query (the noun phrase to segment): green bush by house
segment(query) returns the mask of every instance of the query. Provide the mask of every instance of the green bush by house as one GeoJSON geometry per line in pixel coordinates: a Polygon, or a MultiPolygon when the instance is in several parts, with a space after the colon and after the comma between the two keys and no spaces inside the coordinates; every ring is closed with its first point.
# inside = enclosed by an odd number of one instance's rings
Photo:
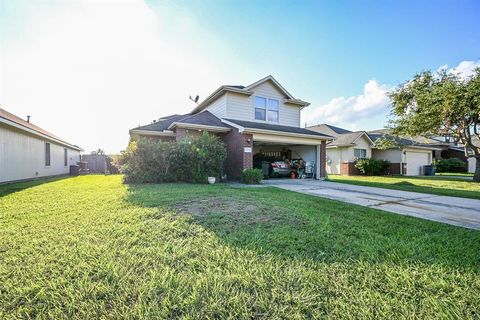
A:
{"type": "Polygon", "coordinates": [[[252,169],[244,169],[241,176],[241,182],[247,184],[258,184],[262,181],[263,175],[262,170],[254,168],[252,169]]]}
{"type": "Polygon", "coordinates": [[[386,160],[380,160],[368,158],[364,158],[362,159],[358,159],[355,163],[355,167],[359,170],[361,174],[366,175],[381,175],[385,173],[385,172],[388,168],[390,164],[390,162],[386,160]]]}
{"type": "Polygon", "coordinates": [[[166,142],[145,138],[130,143],[126,151],[121,154],[118,161],[121,171],[125,176],[125,182],[130,183],[188,182],[201,183],[207,183],[207,177],[213,177],[220,178],[223,174],[223,168],[226,155],[226,150],[224,144],[217,136],[210,135],[206,131],[202,136],[195,138],[172,142],[166,142]]]}
{"type": "Polygon", "coordinates": [[[436,172],[442,173],[445,172],[456,172],[454,173],[466,172],[467,170],[465,162],[457,158],[451,158],[447,159],[442,159],[434,160],[434,164],[436,167],[436,172]]]}

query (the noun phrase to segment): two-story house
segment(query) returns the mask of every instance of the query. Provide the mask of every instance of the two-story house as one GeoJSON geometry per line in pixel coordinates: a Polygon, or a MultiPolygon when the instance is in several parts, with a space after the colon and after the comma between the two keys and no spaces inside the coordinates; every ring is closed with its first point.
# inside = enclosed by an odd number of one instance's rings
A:
{"type": "Polygon", "coordinates": [[[270,75],[247,86],[222,85],[204,100],[188,114],[164,117],[153,123],[130,130],[131,137],[135,138],[140,136],[155,137],[164,140],[178,140],[206,131],[218,135],[224,141],[227,151],[227,157],[225,165],[225,171],[229,179],[235,179],[239,177],[243,169],[253,168],[253,159],[255,155],[267,155],[271,157],[298,159],[315,163],[316,175],[318,179],[325,177],[326,171],[326,141],[332,140],[331,136],[300,127],[300,112],[310,103],[295,98],[270,75]]]}

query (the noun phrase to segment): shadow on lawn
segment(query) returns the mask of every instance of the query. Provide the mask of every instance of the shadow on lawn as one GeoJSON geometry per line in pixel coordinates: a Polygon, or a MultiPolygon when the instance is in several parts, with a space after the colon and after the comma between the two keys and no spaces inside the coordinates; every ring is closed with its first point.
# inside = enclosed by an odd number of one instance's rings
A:
{"type": "Polygon", "coordinates": [[[2,184],[0,184],[0,198],[7,195],[27,189],[33,187],[44,184],[53,182],[64,179],[69,178],[69,176],[56,176],[58,177],[42,178],[41,178],[33,180],[21,182],[17,182],[2,184]]]}
{"type": "Polygon", "coordinates": [[[355,260],[379,262],[440,264],[463,268],[479,268],[480,254],[476,248],[480,247],[480,232],[429,221],[389,213],[378,210],[272,188],[246,188],[242,189],[216,186],[210,187],[191,185],[133,185],[129,186],[127,201],[142,206],[159,208],[158,214],[147,218],[159,219],[165,216],[166,212],[172,212],[179,218],[187,218],[189,222],[199,225],[212,232],[227,245],[254,250],[260,253],[271,253],[293,259],[305,259],[327,262],[342,262],[355,260]]]}

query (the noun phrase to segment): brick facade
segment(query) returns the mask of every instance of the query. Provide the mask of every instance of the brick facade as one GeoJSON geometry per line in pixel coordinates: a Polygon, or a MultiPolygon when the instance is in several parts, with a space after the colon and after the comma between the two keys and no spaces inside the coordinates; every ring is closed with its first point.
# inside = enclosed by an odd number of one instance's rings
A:
{"type": "Polygon", "coordinates": [[[342,162],[340,166],[340,174],[343,175],[360,175],[360,171],[355,167],[355,163],[353,162],[342,162]]]}
{"type": "Polygon", "coordinates": [[[326,141],[322,141],[320,147],[320,163],[318,164],[320,167],[319,174],[319,178],[325,178],[326,176],[326,141]]]}
{"type": "Polygon", "coordinates": [[[237,128],[232,128],[232,130],[223,136],[223,140],[225,144],[227,152],[227,157],[225,163],[225,172],[227,175],[227,179],[231,180],[240,178],[243,169],[249,168],[253,168],[253,150],[250,152],[244,152],[246,147],[253,148],[253,135],[240,133],[237,128]]]}
{"type": "Polygon", "coordinates": [[[177,128],[176,131],[176,139],[177,141],[182,140],[186,137],[186,129],[182,128],[177,128]]]}

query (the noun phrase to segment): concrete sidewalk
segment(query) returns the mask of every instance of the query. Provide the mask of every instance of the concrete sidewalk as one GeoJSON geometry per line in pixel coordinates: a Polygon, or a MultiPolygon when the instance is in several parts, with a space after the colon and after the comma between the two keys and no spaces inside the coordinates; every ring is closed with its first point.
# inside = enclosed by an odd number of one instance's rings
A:
{"type": "Polygon", "coordinates": [[[420,193],[393,190],[381,188],[352,185],[327,181],[309,180],[275,179],[265,180],[261,184],[277,187],[283,189],[341,201],[368,207],[376,208],[398,214],[407,215],[473,229],[480,229],[480,200],[442,196],[420,193]]]}

